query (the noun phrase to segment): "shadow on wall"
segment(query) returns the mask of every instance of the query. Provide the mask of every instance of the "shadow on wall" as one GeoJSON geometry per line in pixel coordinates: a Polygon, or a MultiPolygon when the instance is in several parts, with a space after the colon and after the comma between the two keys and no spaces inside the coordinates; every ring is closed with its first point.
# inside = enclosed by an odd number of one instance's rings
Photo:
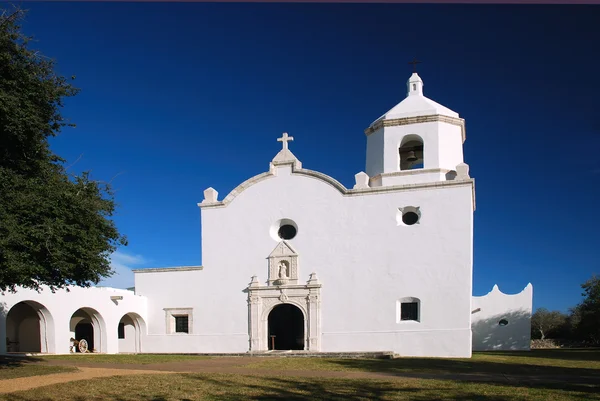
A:
{"type": "Polygon", "coordinates": [[[500,314],[490,317],[476,320],[476,312],[472,315],[473,319],[472,328],[472,342],[474,351],[511,350],[530,350],[531,322],[531,314],[527,311],[511,311],[504,314],[500,314]]]}

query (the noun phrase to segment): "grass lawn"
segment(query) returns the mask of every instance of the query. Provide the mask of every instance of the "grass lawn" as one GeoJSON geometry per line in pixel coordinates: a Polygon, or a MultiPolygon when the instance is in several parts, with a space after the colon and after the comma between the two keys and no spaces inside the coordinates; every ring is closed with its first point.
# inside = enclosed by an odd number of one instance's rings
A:
{"type": "Polygon", "coordinates": [[[66,361],[90,363],[132,364],[148,364],[172,362],[179,362],[204,359],[209,359],[212,357],[193,355],[178,355],[174,354],[170,355],[137,354],[117,354],[113,355],[105,354],[83,354],[75,353],[68,355],[50,355],[38,356],[39,359],[51,361],[66,361]]]}
{"type": "Polygon", "coordinates": [[[556,349],[558,350],[535,350],[527,352],[477,352],[469,359],[411,358],[385,359],[343,359],[321,358],[265,358],[260,361],[244,366],[244,368],[252,368],[282,370],[360,371],[375,372],[402,373],[453,374],[465,373],[478,374],[544,375],[549,376],[588,376],[597,377],[600,384],[600,350],[556,349]]]}
{"type": "Polygon", "coordinates": [[[551,349],[547,350],[536,350],[520,352],[474,352],[472,360],[478,362],[512,363],[541,366],[549,366],[569,368],[581,368],[600,369],[600,349],[551,349]]]}
{"type": "MultiPolygon", "coordinates": [[[[248,365],[240,361],[240,374],[221,374],[195,373],[139,375],[99,378],[42,387],[26,391],[0,395],[0,400],[22,401],[95,400],[131,401],[252,400],[287,400],[296,401],[321,399],[347,401],[370,400],[402,400],[539,401],[600,400],[600,350],[567,350],[537,350],[529,352],[501,352],[477,353],[470,359],[405,358],[391,360],[309,358],[266,358],[248,365]],[[352,373],[353,377],[335,378],[328,371],[347,371],[385,374],[377,377],[352,373]],[[317,377],[302,376],[301,372],[285,375],[280,373],[287,370],[323,372],[317,377]],[[418,373],[440,376],[434,377],[401,377],[405,375],[418,373]]],[[[66,359],[113,363],[152,363],[186,361],[205,357],[189,355],[68,355],[38,357],[37,360],[66,359]]],[[[14,366],[12,372],[27,372],[26,377],[36,373],[31,368],[47,372],[47,368],[66,368],[21,362],[22,367],[14,366]]],[[[231,366],[230,372],[235,372],[237,367],[231,366]]]]}
{"type": "Polygon", "coordinates": [[[74,382],[58,385],[47,386],[23,392],[0,395],[0,400],[20,401],[87,400],[105,400],[124,401],[143,400],[147,401],[204,400],[317,400],[321,399],[346,401],[363,400],[451,400],[496,401],[600,400],[600,395],[596,392],[546,388],[531,388],[527,386],[507,383],[502,385],[434,380],[406,379],[389,381],[362,379],[303,378],[291,377],[265,377],[218,374],[167,374],[155,375],[125,376],[87,380],[83,386],[81,382],[74,382]]]}
{"type": "Polygon", "coordinates": [[[67,366],[51,366],[43,364],[23,361],[19,359],[13,358],[0,357],[0,380],[11,379],[21,377],[25,377],[45,375],[49,374],[76,371],[78,368],[67,366]]]}

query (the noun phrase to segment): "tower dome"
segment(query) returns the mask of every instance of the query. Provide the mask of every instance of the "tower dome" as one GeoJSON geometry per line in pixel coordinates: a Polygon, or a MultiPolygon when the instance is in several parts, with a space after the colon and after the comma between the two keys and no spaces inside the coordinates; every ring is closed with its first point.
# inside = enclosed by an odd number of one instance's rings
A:
{"type": "Polygon", "coordinates": [[[403,100],[373,122],[365,131],[367,138],[366,174],[370,177],[370,186],[398,185],[444,181],[455,175],[457,166],[463,163],[463,151],[462,147],[465,137],[464,120],[454,111],[424,96],[423,91],[423,80],[415,71],[407,80],[407,95],[403,100]]]}
{"type": "Polygon", "coordinates": [[[444,106],[424,96],[423,91],[423,80],[415,71],[407,81],[407,97],[372,123],[371,126],[384,119],[390,119],[428,115],[441,115],[455,118],[459,118],[459,114],[444,106]]]}

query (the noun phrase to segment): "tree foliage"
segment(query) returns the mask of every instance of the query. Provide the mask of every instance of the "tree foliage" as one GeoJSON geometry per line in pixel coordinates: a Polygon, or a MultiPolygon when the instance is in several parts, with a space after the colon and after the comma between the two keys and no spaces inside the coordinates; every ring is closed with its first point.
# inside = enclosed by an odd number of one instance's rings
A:
{"type": "Polygon", "coordinates": [[[64,99],[76,95],[79,91],[64,77],[56,73],[54,61],[29,48],[32,39],[21,33],[20,22],[25,14],[22,9],[4,10],[0,19],[0,291],[15,291],[17,286],[36,289],[45,284],[54,290],[69,285],[89,286],[112,274],[109,256],[121,245],[126,245],[126,238],[119,233],[111,218],[115,209],[114,196],[109,184],[92,180],[88,172],[78,175],[70,174],[64,166],[64,160],[50,150],[49,139],[66,126],[71,126],[61,114],[64,99]]]}
{"type": "Polygon", "coordinates": [[[573,309],[573,314],[576,319],[576,332],[579,337],[587,340],[596,344],[600,343],[600,277],[594,276],[582,284],[583,294],[584,300],[573,309]]]}
{"type": "Polygon", "coordinates": [[[531,321],[532,336],[541,338],[543,340],[547,337],[552,337],[553,332],[557,332],[567,322],[568,316],[558,311],[549,311],[545,308],[538,308],[532,316],[531,321]]]}
{"type": "Polygon", "coordinates": [[[558,311],[549,311],[544,308],[538,308],[531,318],[531,324],[532,338],[568,340],[581,344],[594,345],[600,344],[600,277],[594,276],[581,285],[583,292],[583,301],[569,310],[567,315],[558,311]]]}

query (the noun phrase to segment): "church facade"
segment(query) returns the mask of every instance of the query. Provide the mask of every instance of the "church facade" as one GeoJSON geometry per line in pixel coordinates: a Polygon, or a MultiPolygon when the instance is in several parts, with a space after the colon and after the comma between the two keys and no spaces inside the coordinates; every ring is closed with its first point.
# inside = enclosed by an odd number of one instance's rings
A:
{"type": "Polygon", "coordinates": [[[475,185],[463,156],[466,123],[458,114],[424,96],[422,79],[415,73],[408,79],[406,98],[367,127],[366,171],[356,174],[354,188],[346,188],[330,176],[305,168],[290,148],[293,138],[285,134],[279,140],[282,148],[268,165],[268,170],[243,182],[221,201],[215,189],[206,189],[201,204],[203,266],[135,270],[135,289],[81,288],[58,292],[22,290],[2,296],[0,331],[7,339],[0,352],[69,353],[70,340],[84,339],[95,352],[192,353],[236,353],[292,350],[315,352],[391,352],[403,356],[471,357],[472,350],[529,349],[532,290],[531,283],[518,295],[505,295],[496,287],[484,297],[473,297],[473,216],[475,208],[475,185]]]}

